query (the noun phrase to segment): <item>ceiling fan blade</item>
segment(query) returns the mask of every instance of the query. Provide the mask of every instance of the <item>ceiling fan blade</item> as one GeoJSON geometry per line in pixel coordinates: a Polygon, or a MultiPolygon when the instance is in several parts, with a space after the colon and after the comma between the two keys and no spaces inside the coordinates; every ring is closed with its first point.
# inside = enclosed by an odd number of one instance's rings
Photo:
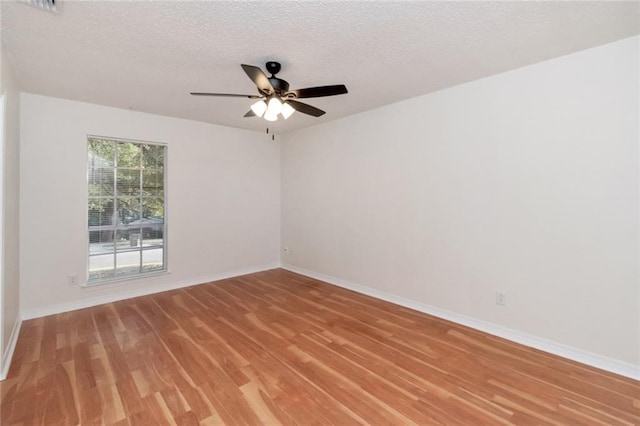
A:
{"type": "Polygon", "coordinates": [[[316,117],[319,117],[325,114],[325,111],[319,109],[307,104],[293,100],[287,100],[285,103],[289,104],[292,107],[297,111],[303,113],[316,117]]]}
{"type": "Polygon", "coordinates": [[[298,98],[310,98],[332,96],[337,95],[344,94],[348,93],[347,89],[345,85],[332,85],[328,86],[323,86],[307,88],[295,90],[288,92],[294,94],[298,98]]]}
{"type": "Polygon", "coordinates": [[[250,109],[244,116],[245,117],[254,117],[257,115],[253,112],[254,111],[250,109]]]}
{"type": "Polygon", "coordinates": [[[258,67],[253,66],[244,64],[241,64],[242,68],[249,77],[256,85],[261,93],[270,94],[274,93],[275,90],[267,77],[262,70],[258,67]]]}
{"type": "Polygon", "coordinates": [[[234,94],[218,93],[196,92],[190,92],[191,95],[198,96],[207,96],[228,97],[240,97],[244,98],[257,99],[262,97],[263,96],[255,95],[234,94]]]}

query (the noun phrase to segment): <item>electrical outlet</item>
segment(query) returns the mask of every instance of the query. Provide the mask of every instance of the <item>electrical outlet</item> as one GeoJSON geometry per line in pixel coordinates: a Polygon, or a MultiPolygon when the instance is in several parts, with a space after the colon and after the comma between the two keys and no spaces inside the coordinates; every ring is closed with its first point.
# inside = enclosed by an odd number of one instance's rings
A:
{"type": "Polygon", "coordinates": [[[506,301],[506,293],[496,291],[496,304],[507,307],[506,306],[507,302],[506,301]]]}
{"type": "Polygon", "coordinates": [[[77,286],[78,284],[78,276],[75,274],[71,274],[69,275],[68,276],[68,280],[67,282],[68,286],[77,286]]]}
{"type": "Polygon", "coordinates": [[[291,252],[288,246],[285,246],[283,249],[284,254],[287,255],[291,254],[291,252]]]}

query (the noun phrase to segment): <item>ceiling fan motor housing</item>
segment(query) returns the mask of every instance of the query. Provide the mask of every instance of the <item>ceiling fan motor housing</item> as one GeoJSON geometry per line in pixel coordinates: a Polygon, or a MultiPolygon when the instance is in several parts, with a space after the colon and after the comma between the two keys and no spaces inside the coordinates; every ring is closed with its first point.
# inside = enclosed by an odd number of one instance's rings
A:
{"type": "Polygon", "coordinates": [[[286,81],[276,77],[274,76],[269,78],[269,80],[271,84],[275,90],[276,94],[281,95],[282,95],[289,90],[289,83],[286,81]]]}

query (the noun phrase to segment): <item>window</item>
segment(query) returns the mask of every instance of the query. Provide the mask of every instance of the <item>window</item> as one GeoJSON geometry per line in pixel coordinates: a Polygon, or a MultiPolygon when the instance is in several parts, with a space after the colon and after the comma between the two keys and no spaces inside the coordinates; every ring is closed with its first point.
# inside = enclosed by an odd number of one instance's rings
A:
{"type": "Polygon", "coordinates": [[[103,281],[114,280],[151,273],[166,271],[165,173],[166,145],[89,136],[88,141],[88,168],[87,172],[88,186],[88,283],[93,284],[103,281]]]}

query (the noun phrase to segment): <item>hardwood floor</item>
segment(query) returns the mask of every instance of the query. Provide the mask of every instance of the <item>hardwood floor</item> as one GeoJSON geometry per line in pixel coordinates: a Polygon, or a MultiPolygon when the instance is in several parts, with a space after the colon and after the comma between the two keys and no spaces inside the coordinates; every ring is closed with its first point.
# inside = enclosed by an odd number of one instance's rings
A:
{"type": "Polygon", "coordinates": [[[108,424],[131,425],[261,424],[342,425],[362,423],[403,425],[457,424],[468,425],[491,424],[588,424],[625,425],[640,424],[640,383],[528,348],[454,324],[282,270],[274,270],[27,321],[23,325],[8,378],[0,384],[0,425],[108,424]]]}

